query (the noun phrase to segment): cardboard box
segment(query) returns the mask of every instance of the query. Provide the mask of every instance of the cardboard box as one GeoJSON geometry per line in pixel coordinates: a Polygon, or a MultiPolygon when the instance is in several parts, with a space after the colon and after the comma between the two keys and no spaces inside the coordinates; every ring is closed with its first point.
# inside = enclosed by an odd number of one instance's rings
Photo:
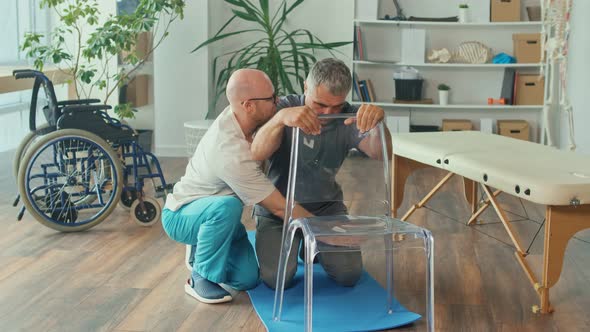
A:
{"type": "Polygon", "coordinates": [[[472,130],[473,128],[472,122],[470,120],[448,119],[443,119],[442,124],[443,131],[461,131],[472,130]]]}
{"type": "Polygon", "coordinates": [[[539,63],[541,60],[541,41],[540,43],[541,33],[524,33],[522,34],[513,34],[513,53],[518,63],[539,63]]]}
{"type": "Polygon", "coordinates": [[[521,15],[521,0],[490,0],[490,22],[511,22],[520,21],[521,15]]]}
{"type": "Polygon", "coordinates": [[[149,97],[148,93],[149,91],[149,75],[138,75],[133,78],[129,83],[126,90],[127,96],[127,102],[131,103],[133,107],[139,107],[147,105],[149,102],[149,97]]]}
{"type": "Polygon", "coordinates": [[[524,120],[497,120],[498,134],[500,135],[514,138],[529,141],[529,135],[530,131],[528,122],[524,120]]]}
{"type": "Polygon", "coordinates": [[[543,76],[536,75],[532,74],[527,75],[523,74],[519,74],[516,79],[515,105],[542,105],[544,102],[544,85],[545,81],[543,76]]]}

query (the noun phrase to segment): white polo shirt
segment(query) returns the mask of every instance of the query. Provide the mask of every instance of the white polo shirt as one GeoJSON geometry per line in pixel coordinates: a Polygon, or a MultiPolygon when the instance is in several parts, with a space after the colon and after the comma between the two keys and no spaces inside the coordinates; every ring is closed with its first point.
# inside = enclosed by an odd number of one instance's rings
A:
{"type": "Polygon", "coordinates": [[[194,154],[186,168],[185,174],[174,187],[173,192],[167,196],[165,208],[175,211],[184,205],[203,197],[214,196],[237,196],[247,207],[259,203],[271,194],[275,189],[274,185],[267,179],[261,169],[261,163],[252,159],[250,145],[240,127],[229,105],[216,119],[201,140],[194,154]]]}

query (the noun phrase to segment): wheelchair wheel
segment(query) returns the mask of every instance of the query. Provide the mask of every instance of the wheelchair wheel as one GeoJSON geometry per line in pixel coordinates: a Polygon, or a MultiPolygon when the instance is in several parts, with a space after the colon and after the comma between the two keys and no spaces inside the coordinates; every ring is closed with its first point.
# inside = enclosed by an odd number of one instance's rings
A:
{"type": "Polygon", "coordinates": [[[86,230],[102,222],[115,208],[119,199],[122,186],[121,176],[122,172],[120,160],[109,144],[97,135],[79,129],[66,129],[56,131],[46,135],[29,147],[21,162],[18,178],[19,191],[27,211],[40,223],[58,231],[69,232],[86,230]]]}
{"type": "MultiPolygon", "coordinates": [[[[35,132],[30,131],[21,141],[16,149],[15,154],[13,161],[13,174],[16,179],[18,176],[19,168],[21,161],[25,154],[28,148],[42,136],[38,136],[35,132]]],[[[49,126],[48,124],[44,124],[37,129],[40,130],[48,128],[49,126]]]]}
{"type": "Polygon", "coordinates": [[[135,188],[129,188],[125,189],[125,187],[122,191],[119,203],[119,206],[126,210],[127,211],[129,211],[132,205],[137,199],[138,196],[137,191],[135,188]]]}
{"type": "Polygon", "coordinates": [[[130,210],[133,221],[140,225],[145,227],[153,225],[159,221],[161,217],[161,208],[159,203],[156,199],[148,197],[143,197],[143,205],[139,199],[135,200],[131,206],[130,210]]]}

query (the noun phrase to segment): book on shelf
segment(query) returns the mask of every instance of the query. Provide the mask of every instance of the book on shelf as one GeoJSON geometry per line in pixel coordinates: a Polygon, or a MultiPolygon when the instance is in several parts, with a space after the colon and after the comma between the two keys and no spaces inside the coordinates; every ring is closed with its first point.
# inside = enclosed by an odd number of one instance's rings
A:
{"type": "Polygon", "coordinates": [[[355,56],[357,60],[365,60],[365,54],[362,39],[362,35],[361,28],[359,25],[355,25],[354,42],[355,56]]]}
{"type": "Polygon", "coordinates": [[[376,100],[376,99],[372,83],[370,79],[367,79],[367,84],[368,92],[370,100],[368,101],[375,102],[376,100]]]}
{"type": "Polygon", "coordinates": [[[514,105],[514,99],[516,70],[512,68],[506,68],[504,71],[504,76],[500,96],[500,98],[505,98],[506,104],[510,105],[514,105]]]}
{"type": "Polygon", "coordinates": [[[368,90],[367,91],[366,81],[364,80],[360,80],[359,83],[360,90],[361,96],[361,101],[365,102],[370,100],[369,99],[368,90]]]}
{"type": "Polygon", "coordinates": [[[353,100],[355,100],[362,101],[362,97],[360,91],[359,82],[358,77],[356,73],[353,73],[353,100]],[[356,94],[356,98],[355,96],[356,94]]]}

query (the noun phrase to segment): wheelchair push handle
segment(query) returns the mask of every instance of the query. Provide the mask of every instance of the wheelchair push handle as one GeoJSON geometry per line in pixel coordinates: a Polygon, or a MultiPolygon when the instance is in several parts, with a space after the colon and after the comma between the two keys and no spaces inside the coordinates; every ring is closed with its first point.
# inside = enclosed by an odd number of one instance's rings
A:
{"type": "Polygon", "coordinates": [[[21,69],[19,70],[14,70],[13,72],[13,76],[17,79],[37,78],[39,75],[43,75],[43,73],[35,70],[25,69],[21,69]]]}

